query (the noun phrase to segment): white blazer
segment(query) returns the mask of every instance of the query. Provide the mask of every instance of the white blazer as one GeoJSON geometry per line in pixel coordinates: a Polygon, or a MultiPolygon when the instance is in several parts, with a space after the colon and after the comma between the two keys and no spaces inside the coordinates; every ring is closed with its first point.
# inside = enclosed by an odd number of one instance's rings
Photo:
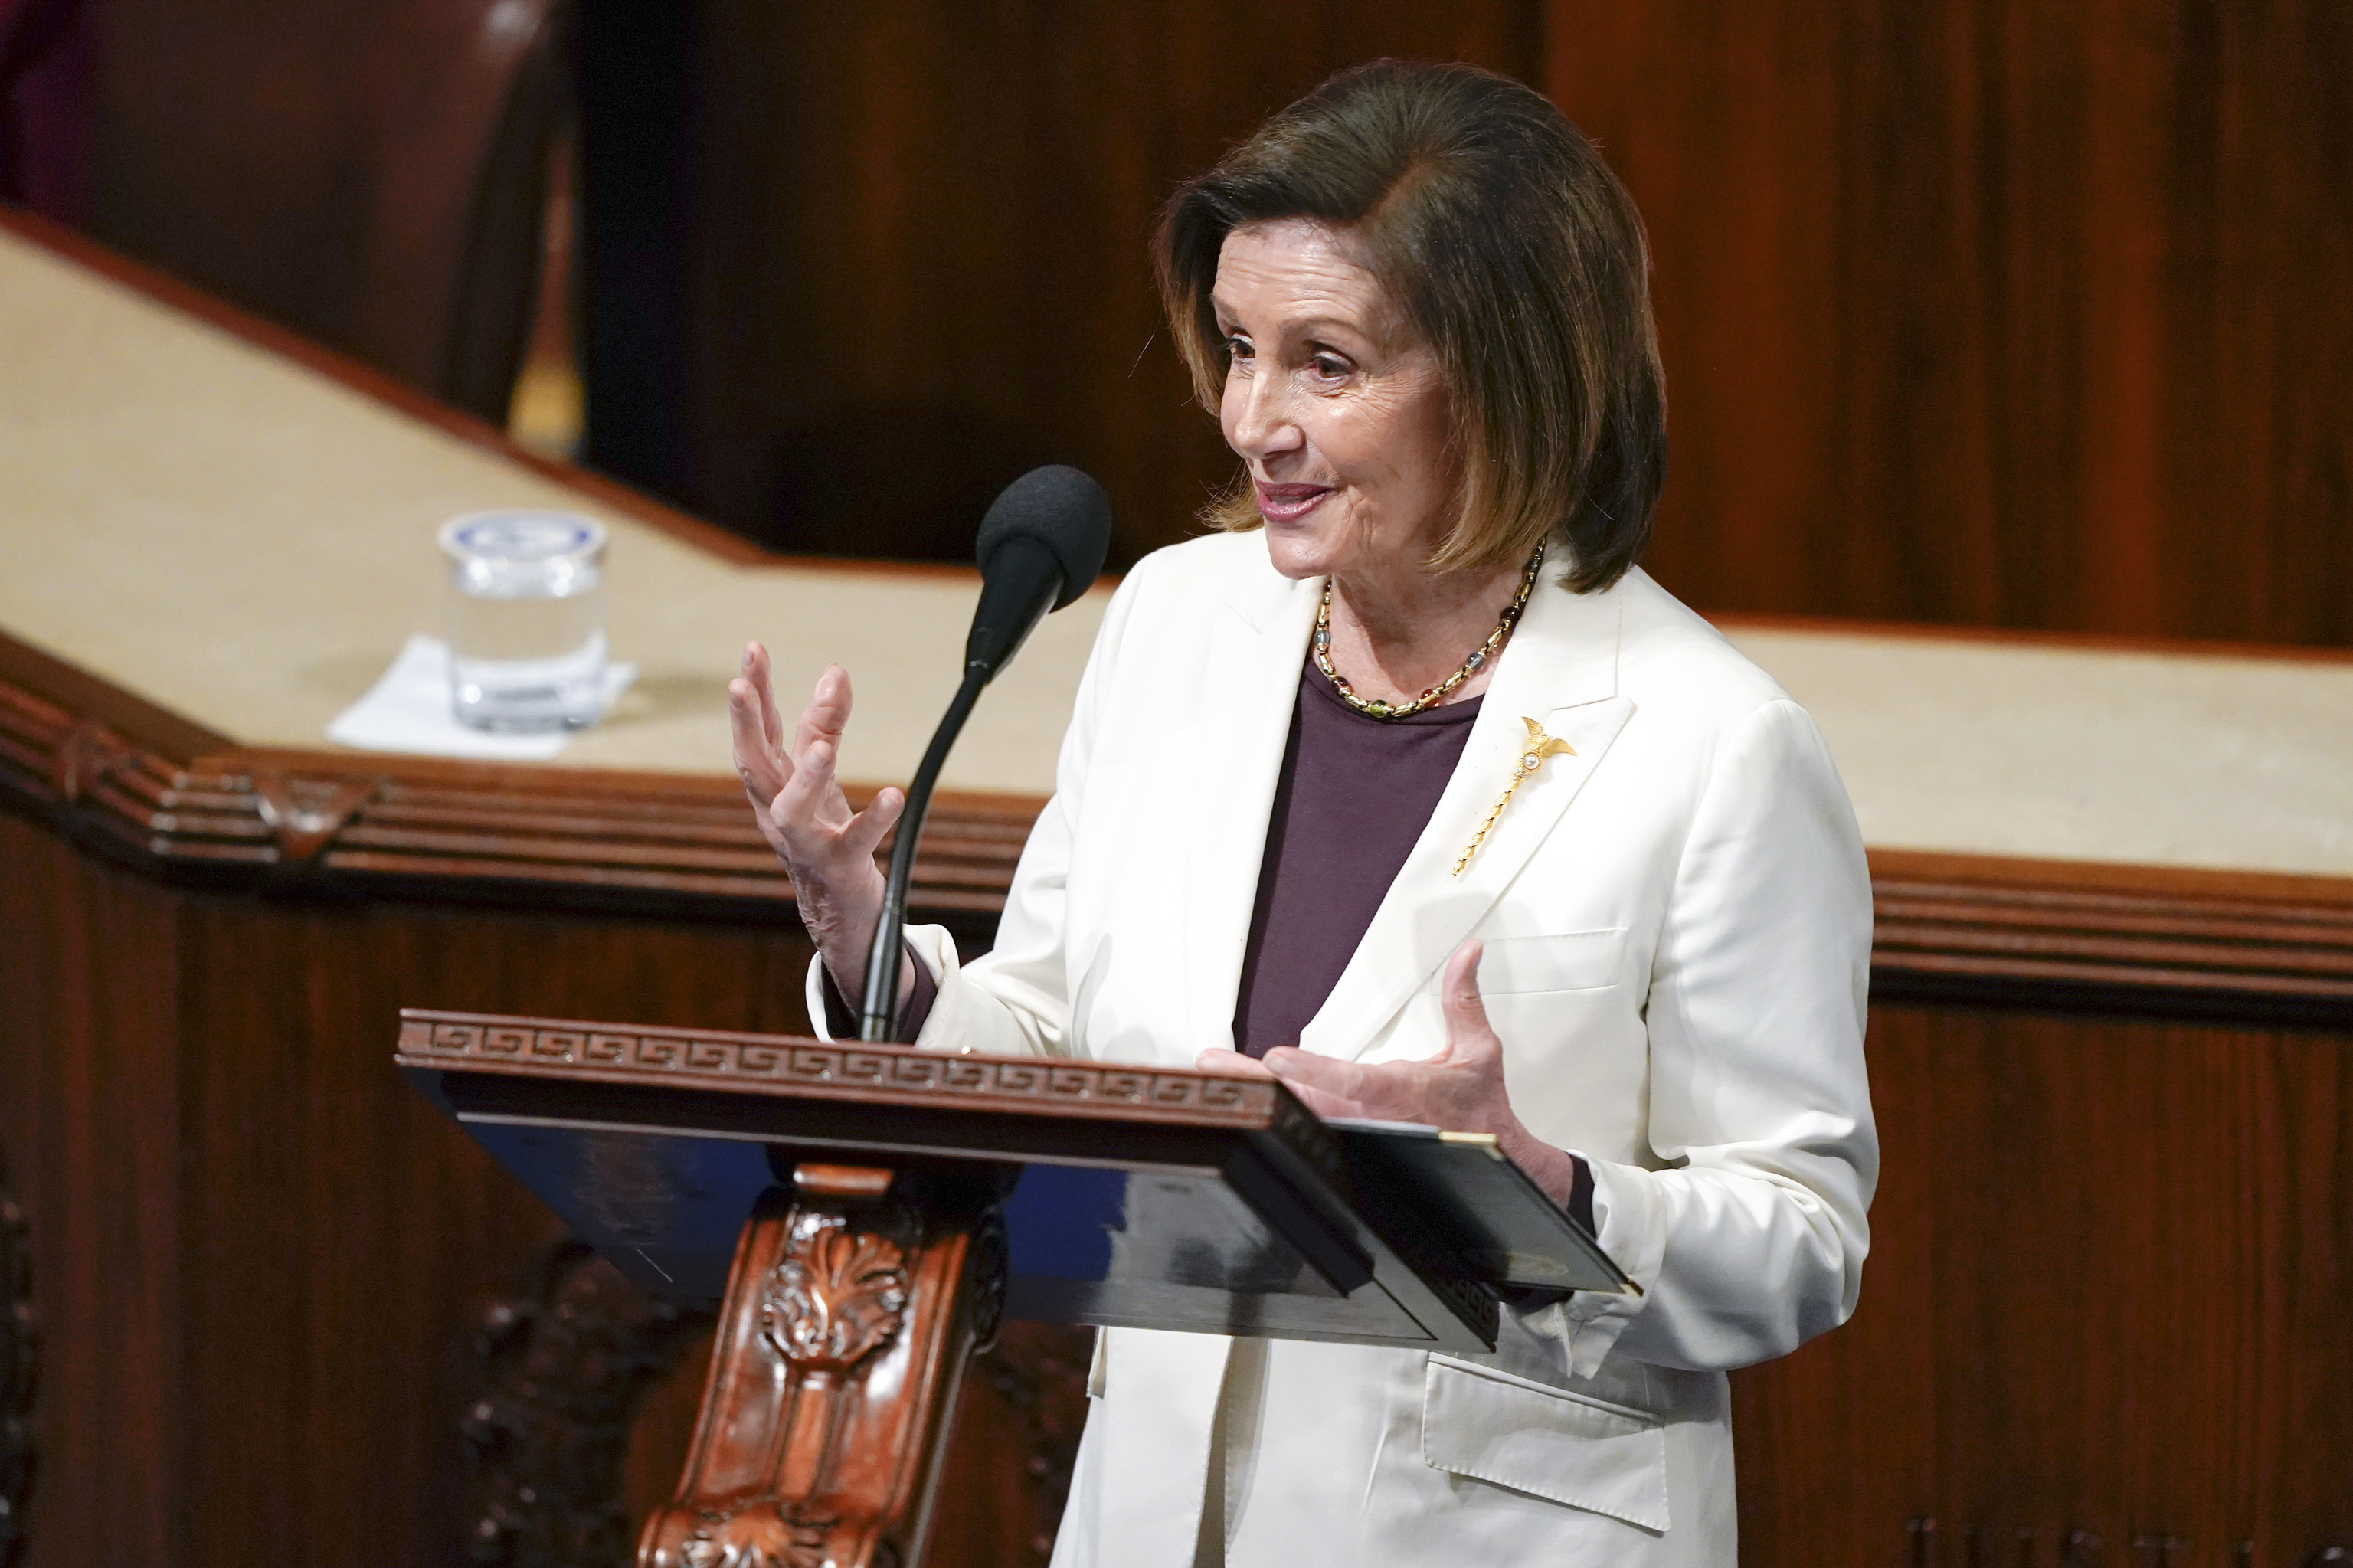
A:
{"type": "MultiPolygon", "coordinates": [[[[1516,1111],[1535,1134],[1590,1162],[1599,1240],[1645,1288],[1641,1298],[1583,1295],[1505,1322],[1497,1351],[1481,1357],[1118,1329],[1100,1339],[1088,1421],[1055,1562],[1060,1568],[1185,1568],[1203,1558],[1270,1568],[1430,1564],[1734,1568],[1735,1510],[1725,1370],[1778,1356],[1846,1319],[1856,1300],[1877,1156],[1862,1053],[1872,900],[1852,808],[1811,719],[1709,626],[1637,570],[1604,594],[1539,586],[1499,663],[1452,779],[1328,1001],[1303,1033],[1303,1048],[1365,1061],[1428,1056],[1443,1044],[1437,977],[1466,937],[1486,939],[1480,977],[1516,1111]],[[1460,879],[1449,874],[1524,749],[1525,716],[1572,745],[1525,784],[1460,879]]],[[[1321,583],[1282,578],[1256,534],[1212,535],[1155,553],[1126,577],[1102,625],[1059,761],[1057,789],[1029,839],[991,953],[963,968],[939,927],[909,933],[940,985],[921,1046],[1189,1066],[1204,1048],[1228,1047],[1268,821],[1321,583]]]]}

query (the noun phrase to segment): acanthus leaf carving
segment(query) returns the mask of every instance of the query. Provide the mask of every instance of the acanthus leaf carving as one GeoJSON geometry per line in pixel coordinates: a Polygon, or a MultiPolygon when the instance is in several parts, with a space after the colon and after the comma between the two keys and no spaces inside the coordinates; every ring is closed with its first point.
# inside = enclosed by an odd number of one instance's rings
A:
{"type": "Polygon", "coordinates": [[[777,1505],[770,1502],[733,1514],[708,1518],[679,1551],[685,1568],[825,1568],[829,1557],[828,1542],[839,1518],[810,1510],[805,1505],[777,1505]]]}
{"type": "Polygon", "coordinates": [[[773,1270],[763,1298],[761,1325],[764,1335],[785,1358],[811,1371],[845,1372],[887,1343],[902,1323],[910,1294],[905,1252],[897,1243],[875,1232],[851,1229],[840,1216],[818,1212],[797,1215],[790,1250],[773,1270]]]}

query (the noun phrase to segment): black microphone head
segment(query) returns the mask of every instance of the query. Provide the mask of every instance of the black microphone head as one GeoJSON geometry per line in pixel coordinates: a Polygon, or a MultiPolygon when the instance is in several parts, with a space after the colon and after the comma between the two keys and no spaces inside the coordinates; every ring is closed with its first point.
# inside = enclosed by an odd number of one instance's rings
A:
{"type": "Polygon", "coordinates": [[[1113,517],[1107,494],[1094,480],[1082,471],[1064,465],[1048,465],[1030,471],[1009,484],[992,503],[980,526],[975,546],[977,563],[985,577],[998,549],[1014,538],[1029,538],[1045,545],[1060,565],[1061,583],[1053,609],[1063,609],[1085,592],[1101,572],[1107,552],[1113,517]]]}

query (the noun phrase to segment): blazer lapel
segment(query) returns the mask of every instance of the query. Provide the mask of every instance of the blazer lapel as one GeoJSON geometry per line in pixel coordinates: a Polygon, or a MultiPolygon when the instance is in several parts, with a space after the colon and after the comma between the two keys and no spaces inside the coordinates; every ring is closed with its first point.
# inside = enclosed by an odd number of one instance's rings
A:
{"type": "Polygon", "coordinates": [[[1191,784],[1190,797],[1175,815],[1186,831],[1187,895],[1177,902],[1190,1009],[1184,1066],[1199,1049],[1232,1045],[1231,1025],[1271,814],[1322,580],[1293,582],[1282,577],[1260,557],[1260,568],[1229,592],[1201,677],[1206,718],[1197,732],[1203,765],[1183,770],[1191,784]]]}
{"type": "Polygon", "coordinates": [[[1302,1033],[1303,1047],[1351,1059],[1362,1054],[1409,998],[1427,984],[1510,886],[1604,757],[1633,707],[1616,689],[1622,604],[1620,592],[1577,596],[1546,582],[1531,599],[1526,615],[1504,652],[1453,776],[1328,1001],[1302,1033]],[[1459,877],[1452,868],[1512,777],[1526,749],[1529,717],[1574,750],[1546,758],[1535,775],[1525,779],[1459,877]]]}

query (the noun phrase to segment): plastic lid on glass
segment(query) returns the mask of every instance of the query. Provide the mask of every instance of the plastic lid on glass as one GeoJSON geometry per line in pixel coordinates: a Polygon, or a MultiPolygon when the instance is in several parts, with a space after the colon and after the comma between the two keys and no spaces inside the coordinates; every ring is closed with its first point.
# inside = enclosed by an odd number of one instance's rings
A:
{"type": "Polygon", "coordinates": [[[508,510],[467,514],[448,521],[438,532],[439,547],[455,560],[504,562],[522,564],[574,559],[600,553],[606,546],[608,534],[604,524],[593,518],[567,513],[527,510],[508,510]]]}

